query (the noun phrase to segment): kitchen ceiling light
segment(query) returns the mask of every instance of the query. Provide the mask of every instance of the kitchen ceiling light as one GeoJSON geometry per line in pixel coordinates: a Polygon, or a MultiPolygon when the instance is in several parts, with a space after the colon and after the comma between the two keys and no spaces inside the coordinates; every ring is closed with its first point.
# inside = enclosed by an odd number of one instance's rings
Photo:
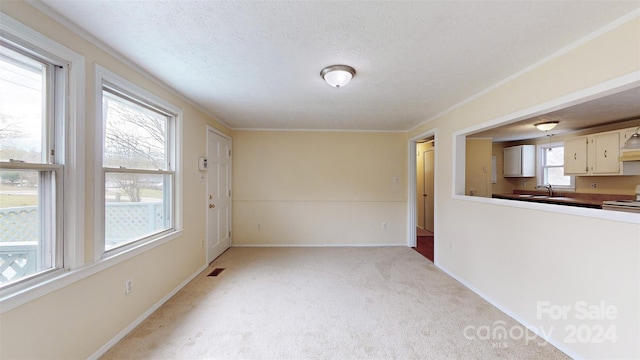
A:
{"type": "Polygon", "coordinates": [[[547,131],[551,130],[556,127],[556,125],[560,122],[554,121],[550,122],[539,123],[534,125],[537,129],[543,131],[547,131]]]}
{"type": "Polygon", "coordinates": [[[631,135],[629,139],[627,140],[622,148],[623,149],[640,149],[640,135],[638,132],[640,128],[639,126],[635,131],[635,133],[631,135]]]}
{"type": "Polygon", "coordinates": [[[353,77],[355,76],[356,72],[352,67],[345,65],[334,65],[324,68],[320,73],[321,77],[330,85],[337,88],[342,87],[348,84],[353,77]]]}

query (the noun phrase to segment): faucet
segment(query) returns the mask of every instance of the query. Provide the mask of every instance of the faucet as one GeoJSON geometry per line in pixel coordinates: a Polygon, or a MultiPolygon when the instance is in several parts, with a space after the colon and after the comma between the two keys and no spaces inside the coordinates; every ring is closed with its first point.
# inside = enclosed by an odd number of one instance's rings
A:
{"type": "Polygon", "coordinates": [[[552,185],[550,184],[546,184],[544,185],[540,185],[535,187],[535,189],[544,188],[546,188],[548,191],[548,196],[551,197],[552,197],[552,185]]]}

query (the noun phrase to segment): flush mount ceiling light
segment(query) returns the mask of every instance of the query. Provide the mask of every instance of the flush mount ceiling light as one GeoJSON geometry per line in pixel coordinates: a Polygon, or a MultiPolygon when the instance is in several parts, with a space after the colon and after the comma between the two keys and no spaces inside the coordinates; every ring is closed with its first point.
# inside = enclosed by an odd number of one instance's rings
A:
{"type": "Polygon", "coordinates": [[[356,73],[355,69],[349,66],[345,65],[332,65],[323,69],[320,73],[321,77],[330,85],[333,87],[339,88],[347,85],[356,73]]]}
{"type": "Polygon", "coordinates": [[[552,122],[547,122],[539,123],[534,125],[538,130],[543,131],[547,131],[551,130],[556,127],[556,125],[560,122],[556,121],[550,121],[552,122]]]}
{"type": "Polygon", "coordinates": [[[640,136],[639,132],[640,128],[639,126],[635,131],[625,143],[622,149],[640,149],[640,136]]]}

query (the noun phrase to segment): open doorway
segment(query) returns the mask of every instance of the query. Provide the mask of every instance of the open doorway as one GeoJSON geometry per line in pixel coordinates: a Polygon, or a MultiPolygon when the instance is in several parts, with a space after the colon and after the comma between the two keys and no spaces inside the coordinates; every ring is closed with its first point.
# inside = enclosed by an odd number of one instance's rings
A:
{"type": "Polygon", "coordinates": [[[435,256],[437,248],[437,244],[435,240],[437,232],[437,155],[437,140],[436,128],[409,139],[409,175],[410,182],[409,186],[408,227],[408,245],[435,263],[435,256]]]}
{"type": "Polygon", "coordinates": [[[416,142],[416,204],[416,219],[417,227],[426,231],[433,232],[434,228],[434,147],[435,140],[432,138],[422,139],[416,142]]]}
{"type": "Polygon", "coordinates": [[[435,244],[434,227],[434,208],[435,204],[434,199],[435,149],[435,139],[433,135],[416,141],[416,187],[415,191],[416,207],[416,245],[414,249],[431,261],[434,262],[434,248],[435,244]]]}

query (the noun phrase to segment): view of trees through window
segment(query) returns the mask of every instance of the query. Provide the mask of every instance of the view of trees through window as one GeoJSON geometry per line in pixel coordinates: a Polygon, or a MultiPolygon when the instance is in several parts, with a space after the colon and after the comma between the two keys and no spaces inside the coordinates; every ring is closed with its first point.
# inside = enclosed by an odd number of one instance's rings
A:
{"type": "MultiPolygon", "coordinates": [[[[134,103],[109,92],[104,91],[104,117],[106,121],[104,147],[104,167],[115,168],[156,170],[163,170],[167,169],[166,148],[167,116],[134,103]]],[[[131,202],[141,202],[142,196],[160,199],[161,193],[155,189],[153,184],[145,184],[145,177],[128,174],[117,174],[109,177],[107,184],[108,192],[112,193],[118,201],[122,201],[122,197],[117,195],[120,191],[125,193],[131,202]]],[[[156,183],[156,189],[162,183],[156,183]]]]}
{"type": "Polygon", "coordinates": [[[0,170],[0,284],[6,284],[57,266],[55,259],[55,249],[56,238],[53,225],[57,219],[54,210],[56,203],[54,173],[57,166],[48,149],[52,149],[54,140],[52,134],[56,123],[51,110],[57,105],[47,99],[53,99],[53,93],[57,88],[49,85],[55,68],[52,64],[19,50],[8,43],[0,42],[0,50],[2,54],[0,58],[0,161],[4,165],[0,170]]]}
{"type": "Polygon", "coordinates": [[[171,224],[171,210],[173,173],[170,169],[170,156],[171,152],[169,138],[171,115],[112,89],[106,86],[103,90],[104,153],[103,158],[103,166],[105,173],[105,251],[170,228],[171,224]]]}
{"type": "MultiPolygon", "coordinates": [[[[3,46],[3,57],[0,61],[0,161],[20,161],[30,163],[39,163],[43,161],[42,156],[43,140],[42,135],[44,123],[43,114],[45,95],[43,91],[43,84],[46,78],[46,67],[41,63],[17,52],[3,46]]],[[[17,186],[24,190],[29,187],[34,188],[37,184],[37,173],[16,171],[1,171],[0,175],[3,191],[0,195],[0,206],[5,207],[14,203],[15,197],[26,196],[16,202],[28,204],[34,204],[33,194],[15,193],[9,194],[4,192],[14,190],[17,186]],[[11,194],[12,202],[8,199],[11,194]]]]}

